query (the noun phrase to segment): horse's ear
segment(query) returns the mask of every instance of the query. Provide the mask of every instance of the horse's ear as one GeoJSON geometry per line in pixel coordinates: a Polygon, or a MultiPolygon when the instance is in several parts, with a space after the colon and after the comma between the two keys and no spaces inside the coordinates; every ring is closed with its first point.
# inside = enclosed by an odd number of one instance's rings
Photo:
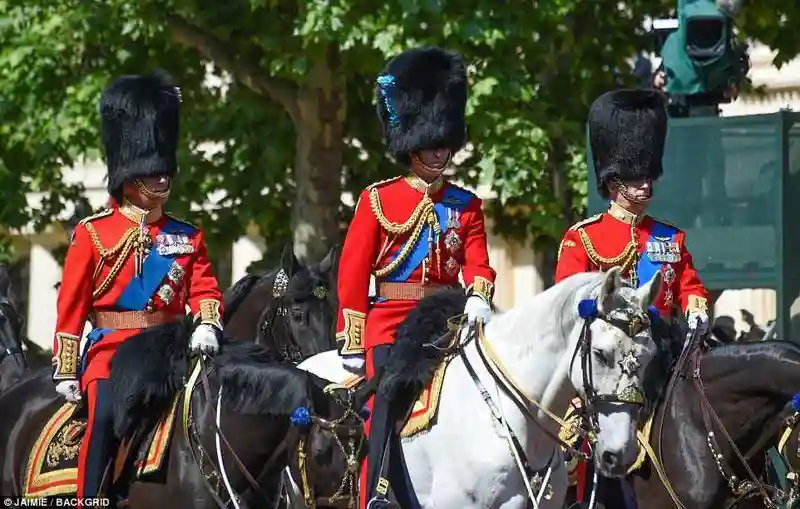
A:
{"type": "Polygon", "coordinates": [[[661,271],[656,271],[655,275],[649,282],[637,289],[636,294],[641,304],[642,309],[645,311],[655,302],[660,292],[663,279],[661,271]]]}
{"type": "Polygon", "coordinates": [[[599,296],[598,301],[601,310],[606,307],[606,304],[611,304],[610,299],[619,292],[622,286],[621,271],[620,267],[613,267],[604,274],[599,296]]]}
{"type": "Polygon", "coordinates": [[[8,295],[10,283],[10,277],[8,268],[5,264],[0,264],[0,295],[8,295]]]}
{"type": "Polygon", "coordinates": [[[281,268],[290,276],[294,275],[297,271],[300,265],[299,261],[294,252],[293,243],[290,239],[287,243],[284,248],[281,259],[281,268]]]}
{"type": "Polygon", "coordinates": [[[319,263],[319,271],[324,274],[329,274],[336,266],[338,259],[339,250],[339,246],[335,244],[329,251],[323,260],[319,263]]]}

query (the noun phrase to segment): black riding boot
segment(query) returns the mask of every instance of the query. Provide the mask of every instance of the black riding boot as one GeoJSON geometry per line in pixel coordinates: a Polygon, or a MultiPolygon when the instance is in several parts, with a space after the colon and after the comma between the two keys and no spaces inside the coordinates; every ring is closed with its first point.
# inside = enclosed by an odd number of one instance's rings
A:
{"type": "MultiPolygon", "coordinates": [[[[393,410],[392,406],[378,390],[374,398],[370,421],[369,448],[367,464],[367,483],[368,491],[366,499],[368,509],[383,509],[383,506],[369,505],[373,498],[380,496],[376,490],[381,473],[381,466],[384,462],[387,466],[384,474],[392,487],[391,491],[401,508],[406,509],[415,509],[421,507],[414,493],[409,474],[405,465],[402,452],[400,439],[395,429],[399,417],[393,410]],[[390,446],[388,459],[383,457],[388,440],[390,446]]],[[[373,351],[373,362],[376,374],[380,371],[386,363],[390,349],[390,346],[376,347],[373,351]]]]}

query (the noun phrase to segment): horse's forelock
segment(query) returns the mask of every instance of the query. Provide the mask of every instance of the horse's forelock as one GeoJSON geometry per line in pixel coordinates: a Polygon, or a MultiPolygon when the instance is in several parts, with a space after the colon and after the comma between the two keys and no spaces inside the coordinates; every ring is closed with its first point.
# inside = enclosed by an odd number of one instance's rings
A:
{"type": "Polygon", "coordinates": [[[313,267],[302,265],[290,279],[285,293],[286,297],[292,300],[303,300],[312,297],[314,288],[322,286],[327,289],[328,285],[328,278],[313,267]]]}

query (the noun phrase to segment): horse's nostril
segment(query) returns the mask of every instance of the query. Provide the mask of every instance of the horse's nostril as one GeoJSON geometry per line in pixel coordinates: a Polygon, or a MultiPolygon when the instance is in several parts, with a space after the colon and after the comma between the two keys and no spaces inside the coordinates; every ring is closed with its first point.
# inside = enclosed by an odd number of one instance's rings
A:
{"type": "Polygon", "coordinates": [[[618,466],[618,456],[616,453],[605,451],[602,455],[602,461],[605,466],[612,468],[618,466]]]}

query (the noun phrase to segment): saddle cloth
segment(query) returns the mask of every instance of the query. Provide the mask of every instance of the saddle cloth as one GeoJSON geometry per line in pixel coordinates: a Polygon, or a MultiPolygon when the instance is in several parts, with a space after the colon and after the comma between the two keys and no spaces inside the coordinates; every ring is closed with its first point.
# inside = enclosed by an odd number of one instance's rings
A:
{"type": "MultiPolygon", "coordinates": [[[[576,430],[579,425],[579,416],[575,411],[580,408],[580,400],[576,398],[565,414],[564,419],[566,426],[562,427],[559,432],[559,438],[571,446],[575,447],[580,437],[576,430]]],[[[581,460],[572,456],[567,462],[569,486],[573,486],[577,485],[578,465],[581,460]]],[[[635,472],[643,466],[647,457],[647,453],[641,442],[637,441],[637,457],[635,461],[628,471],[628,474],[635,472]]],[[[644,424],[640,424],[639,430],[643,438],[649,441],[651,436],[654,414],[651,410],[644,424]]]]}
{"type": "MultiPolygon", "coordinates": [[[[78,407],[70,403],[64,403],[54,414],[46,424],[32,448],[26,470],[23,494],[26,497],[44,497],[60,495],[74,495],[77,491],[78,455],[82,439],[86,429],[86,419],[75,414],[78,407]]],[[[174,423],[179,397],[176,395],[170,408],[155,425],[151,427],[135,451],[130,451],[130,441],[124,442],[118,450],[115,462],[115,472],[120,473],[125,462],[133,462],[136,479],[159,472],[164,463],[174,423]]]]}
{"type": "MultiPolygon", "coordinates": [[[[424,431],[428,431],[435,423],[445,374],[450,358],[442,361],[435,370],[431,381],[418,397],[414,404],[413,408],[400,433],[400,438],[410,438],[424,431]]],[[[351,389],[355,389],[365,382],[365,377],[354,375],[344,381],[341,386],[351,389]]]]}

